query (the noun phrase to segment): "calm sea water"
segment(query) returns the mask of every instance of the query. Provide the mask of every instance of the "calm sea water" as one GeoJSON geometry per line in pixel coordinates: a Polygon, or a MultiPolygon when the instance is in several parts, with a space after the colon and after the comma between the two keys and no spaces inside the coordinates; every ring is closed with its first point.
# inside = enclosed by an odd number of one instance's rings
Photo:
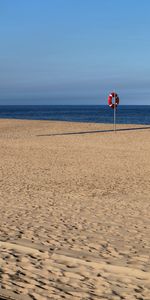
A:
{"type": "MultiPolygon", "coordinates": [[[[57,120],[79,122],[83,122],[106,123],[113,123],[113,110],[107,106],[91,106],[86,105],[82,106],[76,106],[62,105],[52,106],[48,105],[28,106],[29,105],[24,106],[20,106],[0,106],[0,118],[26,119],[31,120],[57,120]]],[[[119,105],[117,109],[117,123],[134,124],[150,124],[150,106],[123,106],[119,105]]]]}

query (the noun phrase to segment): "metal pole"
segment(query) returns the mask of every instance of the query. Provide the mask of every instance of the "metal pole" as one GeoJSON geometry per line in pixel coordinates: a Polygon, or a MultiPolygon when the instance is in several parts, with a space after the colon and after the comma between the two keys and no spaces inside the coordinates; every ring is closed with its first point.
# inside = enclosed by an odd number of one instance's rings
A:
{"type": "Polygon", "coordinates": [[[115,97],[115,93],[114,95],[114,132],[116,132],[116,106],[115,97]]]}

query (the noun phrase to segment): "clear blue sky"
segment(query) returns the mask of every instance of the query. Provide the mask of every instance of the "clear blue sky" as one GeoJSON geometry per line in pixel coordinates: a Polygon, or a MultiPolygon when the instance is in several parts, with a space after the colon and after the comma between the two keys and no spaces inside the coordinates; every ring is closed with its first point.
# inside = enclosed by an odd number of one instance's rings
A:
{"type": "Polygon", "coordinates": [[[122,104],[150,104],[150,0],[0,0],[0,104],[104,104],[107,100],[107,94],[114,89],[118,92],[122,104]]]}

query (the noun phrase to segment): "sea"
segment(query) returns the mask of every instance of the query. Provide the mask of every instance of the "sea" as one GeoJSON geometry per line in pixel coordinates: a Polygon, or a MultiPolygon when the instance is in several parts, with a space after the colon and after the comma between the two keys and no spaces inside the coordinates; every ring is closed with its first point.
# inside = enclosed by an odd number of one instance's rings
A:
{"type": "MultiPolygon", "coordinates": [[[[32,120],[51,120],[62,121],[81,122],[104,123],[114,123],[114,110],[107,105],[5,105],[0,105],[0,119],[4,118],[32,120]]],[[[116,113],[116,122],[120,124],[141,124],[150,125],[150,105],[118,105],[116,113]]]]}

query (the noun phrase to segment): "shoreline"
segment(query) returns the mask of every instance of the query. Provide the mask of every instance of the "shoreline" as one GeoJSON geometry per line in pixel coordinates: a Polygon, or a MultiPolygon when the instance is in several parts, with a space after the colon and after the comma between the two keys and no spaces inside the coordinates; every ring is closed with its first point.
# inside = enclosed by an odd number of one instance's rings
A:
{"type": "MultiPolygon", "coordinates": [[[[94,125],[99,126],[97,125],[101,126],[99,125],[105,126],[103,125],[108,126],[113,126],[114,123],[107,123],[101,122],[103,123],[93,122],[77,121],[58,120],[44,119],[46,120],[42,119],[25,119],[19,118],[21,119],[17,118],[0,118],[0,122],[9,121],[15,122],[13,121],[19,122],[17,121],[22,122],[43,122],[58,123],[56,122],[60,123],[64,123],[81,124],[86,125],[86,124],[90,125],[94,125]]],[[[116,123],[116,125],[121,126],[143,126],[147,127],[150,126],[150,124],[134,123],[116,123]]]]}

